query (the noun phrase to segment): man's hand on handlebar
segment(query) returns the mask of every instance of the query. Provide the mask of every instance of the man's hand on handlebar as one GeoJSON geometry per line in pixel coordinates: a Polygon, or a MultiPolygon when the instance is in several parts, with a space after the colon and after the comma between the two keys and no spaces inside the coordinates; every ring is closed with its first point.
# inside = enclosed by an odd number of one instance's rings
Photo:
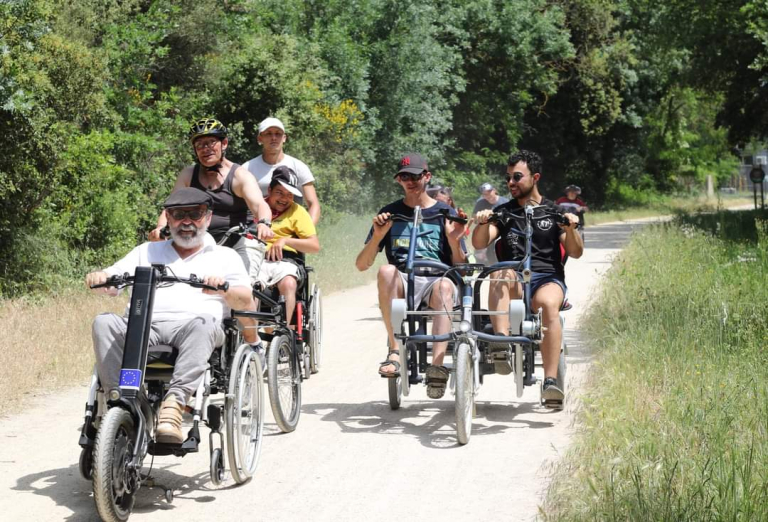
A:
{"type": "Polygon", "coordinates": [[[487,210],[482,210],[477,213],[475,217],[475,221],[476,221],[478,226],[480,225],[484,225],[488,223],[491,216],[493,215],[494,211],[490,209],[485,209],[487,210]]]}
{"type": "Polygon", "coordinates": [[[102,271],[97,271],[87,274],[85,280],[86,286],[94,292],[98,294],[117,295],[119,291],[114,287],[110,287],[90,288],[94,286],[104,284],[109,277],[107,273],[102,271]]]}
{"type": "Polygon", "coordinates": [[[579,217],[571,213],[565,213],[561,215],[570,222],[567,224],[557,223],[561,229],[568,230],[576,230],[579,223],[579,217]]]}
{"type": "Polygon", "coordinates": [[[373,237],[379,239],[383,238],[390,229],[393,223],[391,219],[391,213],[382,213],[374,217],[373,222],[373,237]]]}
{"type": "Polygon", "coordinates": [[[457,218],[451,219],[451,216],[446,216],[445,227],[445,232],[449,239],[459,240],[464,236],[467,225],[467,215],[463,210],[459,209],[457,218]]]}
{"type": "Polygon", "coordinates": [[[202,288],[202,293],[210,295],[226,295],[229,286],[225,284],[226,282],[225,278],[220,276],[205,276],[202,280],[204,284],[217,288],[217,289],[202,288]]]}
{"type": "Polygon", "coordinates": [[[264,223],[259,223],[257,227],[257,238],[262,241],[265,242],[273,238],[274,237],[274,233],[268,225],[264,223]]]}

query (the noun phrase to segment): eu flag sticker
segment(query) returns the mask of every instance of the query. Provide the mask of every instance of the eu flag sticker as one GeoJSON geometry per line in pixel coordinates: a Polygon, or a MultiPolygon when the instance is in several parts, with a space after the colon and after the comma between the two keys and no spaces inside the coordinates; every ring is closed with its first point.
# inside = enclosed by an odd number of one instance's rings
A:
{"type": "Polygon", "coordinates": [[[122,388],[139,389],[139,385],[141,381],[141,375],[142,373],[140,369],[122,369],[121,371],[119,385],[122,388]]]}

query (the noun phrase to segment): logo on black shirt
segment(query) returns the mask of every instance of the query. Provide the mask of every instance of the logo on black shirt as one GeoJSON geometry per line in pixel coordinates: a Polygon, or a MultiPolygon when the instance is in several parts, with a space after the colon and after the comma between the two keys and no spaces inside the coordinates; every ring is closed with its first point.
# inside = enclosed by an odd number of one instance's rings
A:
{"type": "Polygon", "coordinates": [[[553,222],[550,218],[546,218],[539,220],[536,222],[539,229],[545,231],[551,229],[554,223],[553,222]]]}

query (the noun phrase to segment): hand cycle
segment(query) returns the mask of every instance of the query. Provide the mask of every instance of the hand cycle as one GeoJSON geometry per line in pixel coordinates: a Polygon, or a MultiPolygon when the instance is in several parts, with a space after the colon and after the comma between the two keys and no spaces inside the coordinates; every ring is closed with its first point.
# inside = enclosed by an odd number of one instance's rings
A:
{"type": "MultiPolygon", "coordinates": [[[[253,297],[259,300],[260,308],[258,312],[243,312],[243,316],[252,317],[268,327],[270,331],[261,331],[260,335],[267,343],[267,381],[271,406],[278,427],[284,432],[294,431],[299,421],[301,409],[301,382],[320,370],[322,339],[322,298],[320,288],[314,283],[310,285],[309,276],[313,269],[305,264],[303,254],[292,256],[290,262],[296,263],[305,274],[304,280],[298,289],[293,317],[286,318],[285,299],[277,295],[277,289],[262,289],[258,283],[253,286],[253,297]]],[[[219,242],[225,242],[232,233],[249,239],[249,249],[254,249],[251,256],[251,270],[252,282],[258,273],[267,245],[256,238],[256,226],[242,224],[229,229],[219,242]]]]}
{"type": "MultiPolygon", "coordinates": [[[[521,259],[513,261],[503,261],[487,267],[479,274],[475,284],[474,300],[479,306],[481,286],[491,273],[503,270],[512,270],[516,279],[506,281],[522,283],[523,297],[519,299],[511,299],[508,311],[488,312],[475,316],[474,329],[480,332],[479,339],[486,342],[483,360],[488,363],[509,363],[515,376],[517,398],[522,397],[524,386],[534,385],[537,381],[535,374],[535,353],[539,348],[543,335],[541,310],[532,311],[530,286],[531,282],[531,259],[533,227],[536,212],[539,219],[551,218],[556,225],[569,223],[568,219],[561,213],[540,205],[529,205],[517,210],[496,209],[488,221],[504,224],[508,234],[512,233],[523,240],[523,255],[521,259]],[[508,312],[511,336],[490,335],[489,315],[506,315],[508,312]],[[508,348],[502,351],[494,350],[494,346],[509,343],[508,348]],[[519,219],[522,224],[522,229],[511,225],[517,223],[519,219]]],[[[559,360],[557,381],[560,388],[565,392],[566,354],[565,342],[561,340],[561,353],[559,360]]],[[[562,409],[562,403],[546,403],[540,399],[541,404],[562,409]]],[[[564,329],[565,318],[562,312],[571,306],[566,304],[560,314],[561,325],[564,329]]],[[[491,279],[498,282],[506,280],[491,279]]]]}
{"type": "MultiPolygon", "coordinates": [[[[172,375],[175,348],[165,345],[149,346],[155,290],[162,285],[183,283],[200,289],[227,290],[228,283],[215,287],[205,284],[196,276],[180,277],[170,274],[164,265],[157,264],[150,267],[138,266],[134,275],[127,274],[112,276],[107,281],[91,288],[113,287],[119,289],[132,286],[124,351],[118,388],[102,391],[95,368],[91,381],[79,443],[82,448],[79,467],[82,475],[93,482],[94,497],[99,515],[104,521],[125,521],[130,516],[137,491],[144,484],[152,487],[153,479],[141,473],[146,455],[173,455],[181,457],[198,451],[200,439],[199,426],[201,420],[210,428],[209,441],[211,481],[218,486],[226,478],[223,453],[222,416],[224,421],[229,469],[236,483],[246,482],[256,472],[263,434],[264,396],[261,380],[263,371],[260,359],[248,343],[242,343],[239,325],[233,318],[224,319],[225,345],[214,349],[204,376],[194,396],[193,424],[182,444],[160,443],[155,440],[158,412],[172,375]],[[224,405],[209,403],[210,395],[226,392],[224,405]]],[[[172,490],[164,488],[169,503],[173,497],[172,490]]]]}

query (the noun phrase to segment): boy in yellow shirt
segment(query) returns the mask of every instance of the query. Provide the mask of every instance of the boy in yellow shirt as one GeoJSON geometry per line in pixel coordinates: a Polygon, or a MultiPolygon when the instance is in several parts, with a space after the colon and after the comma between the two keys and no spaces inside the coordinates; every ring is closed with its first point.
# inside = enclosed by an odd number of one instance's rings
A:
{"type": "Polygon", "coordinates": [[[277,286],[280,294],[285,298],[287,318],[291,319],[295,307],[296,291],[304,277],[304,271],[293,261],[298,257],[298,253],[317,253],[321,249],[313,221],[306,209],[294,202],[294,196],[301,196],[297,176],[289,167],[279,166],[273,172],[266,200],[272,212],[272,221],[271,228],[275,236],[268,241],[268,249],[257,275],[252,267],[251,274],[253,282],[259,282],[264,288],[277,286]]]}

